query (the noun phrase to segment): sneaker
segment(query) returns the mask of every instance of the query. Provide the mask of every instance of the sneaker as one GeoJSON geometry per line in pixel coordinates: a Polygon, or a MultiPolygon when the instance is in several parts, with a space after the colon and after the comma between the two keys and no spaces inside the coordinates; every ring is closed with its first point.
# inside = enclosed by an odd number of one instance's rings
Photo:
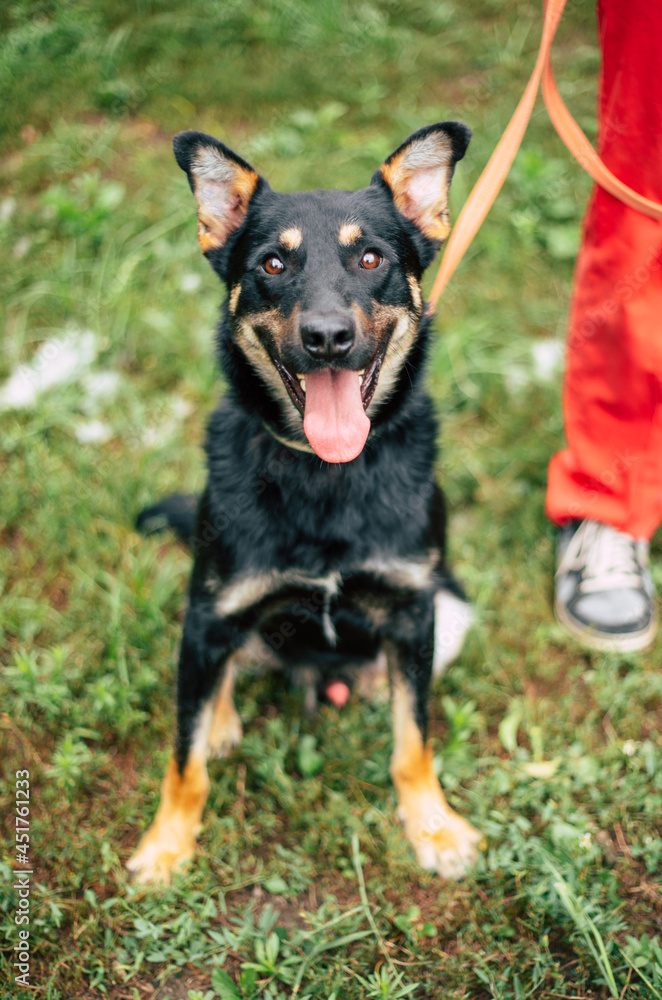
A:
{"type": "Polygon", "coordinates": [[[650,644],[657,630],[657,618],[654,601],[655,590],[648,566],[648,541],[640,540],[594,520],[571,521],[560,532],[557,551],[557,570],[555,580],[555,611],[557,619],[574,638],[590,648],[607,651],[630,651],[642,649],[650,644]]]}

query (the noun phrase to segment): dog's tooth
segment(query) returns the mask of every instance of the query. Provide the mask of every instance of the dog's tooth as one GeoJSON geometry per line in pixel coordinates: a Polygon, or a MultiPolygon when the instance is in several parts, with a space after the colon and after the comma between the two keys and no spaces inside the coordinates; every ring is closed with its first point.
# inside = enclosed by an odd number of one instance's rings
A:
{"type": "Polygon", "coordinates": [[[305,392],[306,390],[306,380],[304,376],[302,376],[299,378],[301,389],[305,392]]]}
{"type": "Polygon", "coordinates": [[[361,370],[356,371],[358,372],[357,373],[361,378],[364,376],[366,368],[365,370],[365,368],[361,370]]]}

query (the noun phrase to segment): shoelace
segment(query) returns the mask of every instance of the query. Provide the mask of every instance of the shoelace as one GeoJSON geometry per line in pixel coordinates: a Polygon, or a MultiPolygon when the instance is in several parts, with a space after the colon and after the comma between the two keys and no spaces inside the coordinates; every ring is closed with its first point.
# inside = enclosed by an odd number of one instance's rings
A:
{"type": "Polygon", "coordinates": [[[636,543],[633,538],[605,524],[587,519],[579,526],[572,538],[558,568],[557,576],[574,571],[582,571],[582,580],[578,590],[584,593],[596,592],[621,587],[640,589],[642,583],[641,572],[636,556],[636,543]]]}

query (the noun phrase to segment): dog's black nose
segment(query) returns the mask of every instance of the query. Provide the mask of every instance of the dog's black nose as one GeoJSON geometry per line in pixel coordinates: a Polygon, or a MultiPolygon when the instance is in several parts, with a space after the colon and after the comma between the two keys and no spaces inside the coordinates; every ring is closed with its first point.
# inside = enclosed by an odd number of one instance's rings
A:
{"type": "Polygon", "coordinates": [[[353,317],[351,313],[316,314],[310,313],[304,313],[301,317],[300,329],[303,347],[313,358],[331,361],[343,358],[351,349],[355,340],[355,326],[353,317]]]}

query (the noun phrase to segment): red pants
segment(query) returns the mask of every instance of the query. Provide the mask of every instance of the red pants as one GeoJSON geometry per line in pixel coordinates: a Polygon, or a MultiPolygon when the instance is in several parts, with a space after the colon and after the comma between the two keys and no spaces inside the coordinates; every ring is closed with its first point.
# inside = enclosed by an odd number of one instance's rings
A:
{"type": "MultiPolygon", "coordinates": [[[[649,538],[662,520],[662,224],[626,206],[599,187],[589,204],[582,247],[577,261],[569,325],[563,406],[568,447],[555,455],[550,462],[546,506],[547,515],[558,524],[570,518],[593,518],[640,538],[649,538]]],[[[599,4],[599,31],[603,58],[599,108],[599,153],[610,170],[629,186],[646,197],[662,203],[662,4],[656,0],[605,0],[599,4]]]]}

